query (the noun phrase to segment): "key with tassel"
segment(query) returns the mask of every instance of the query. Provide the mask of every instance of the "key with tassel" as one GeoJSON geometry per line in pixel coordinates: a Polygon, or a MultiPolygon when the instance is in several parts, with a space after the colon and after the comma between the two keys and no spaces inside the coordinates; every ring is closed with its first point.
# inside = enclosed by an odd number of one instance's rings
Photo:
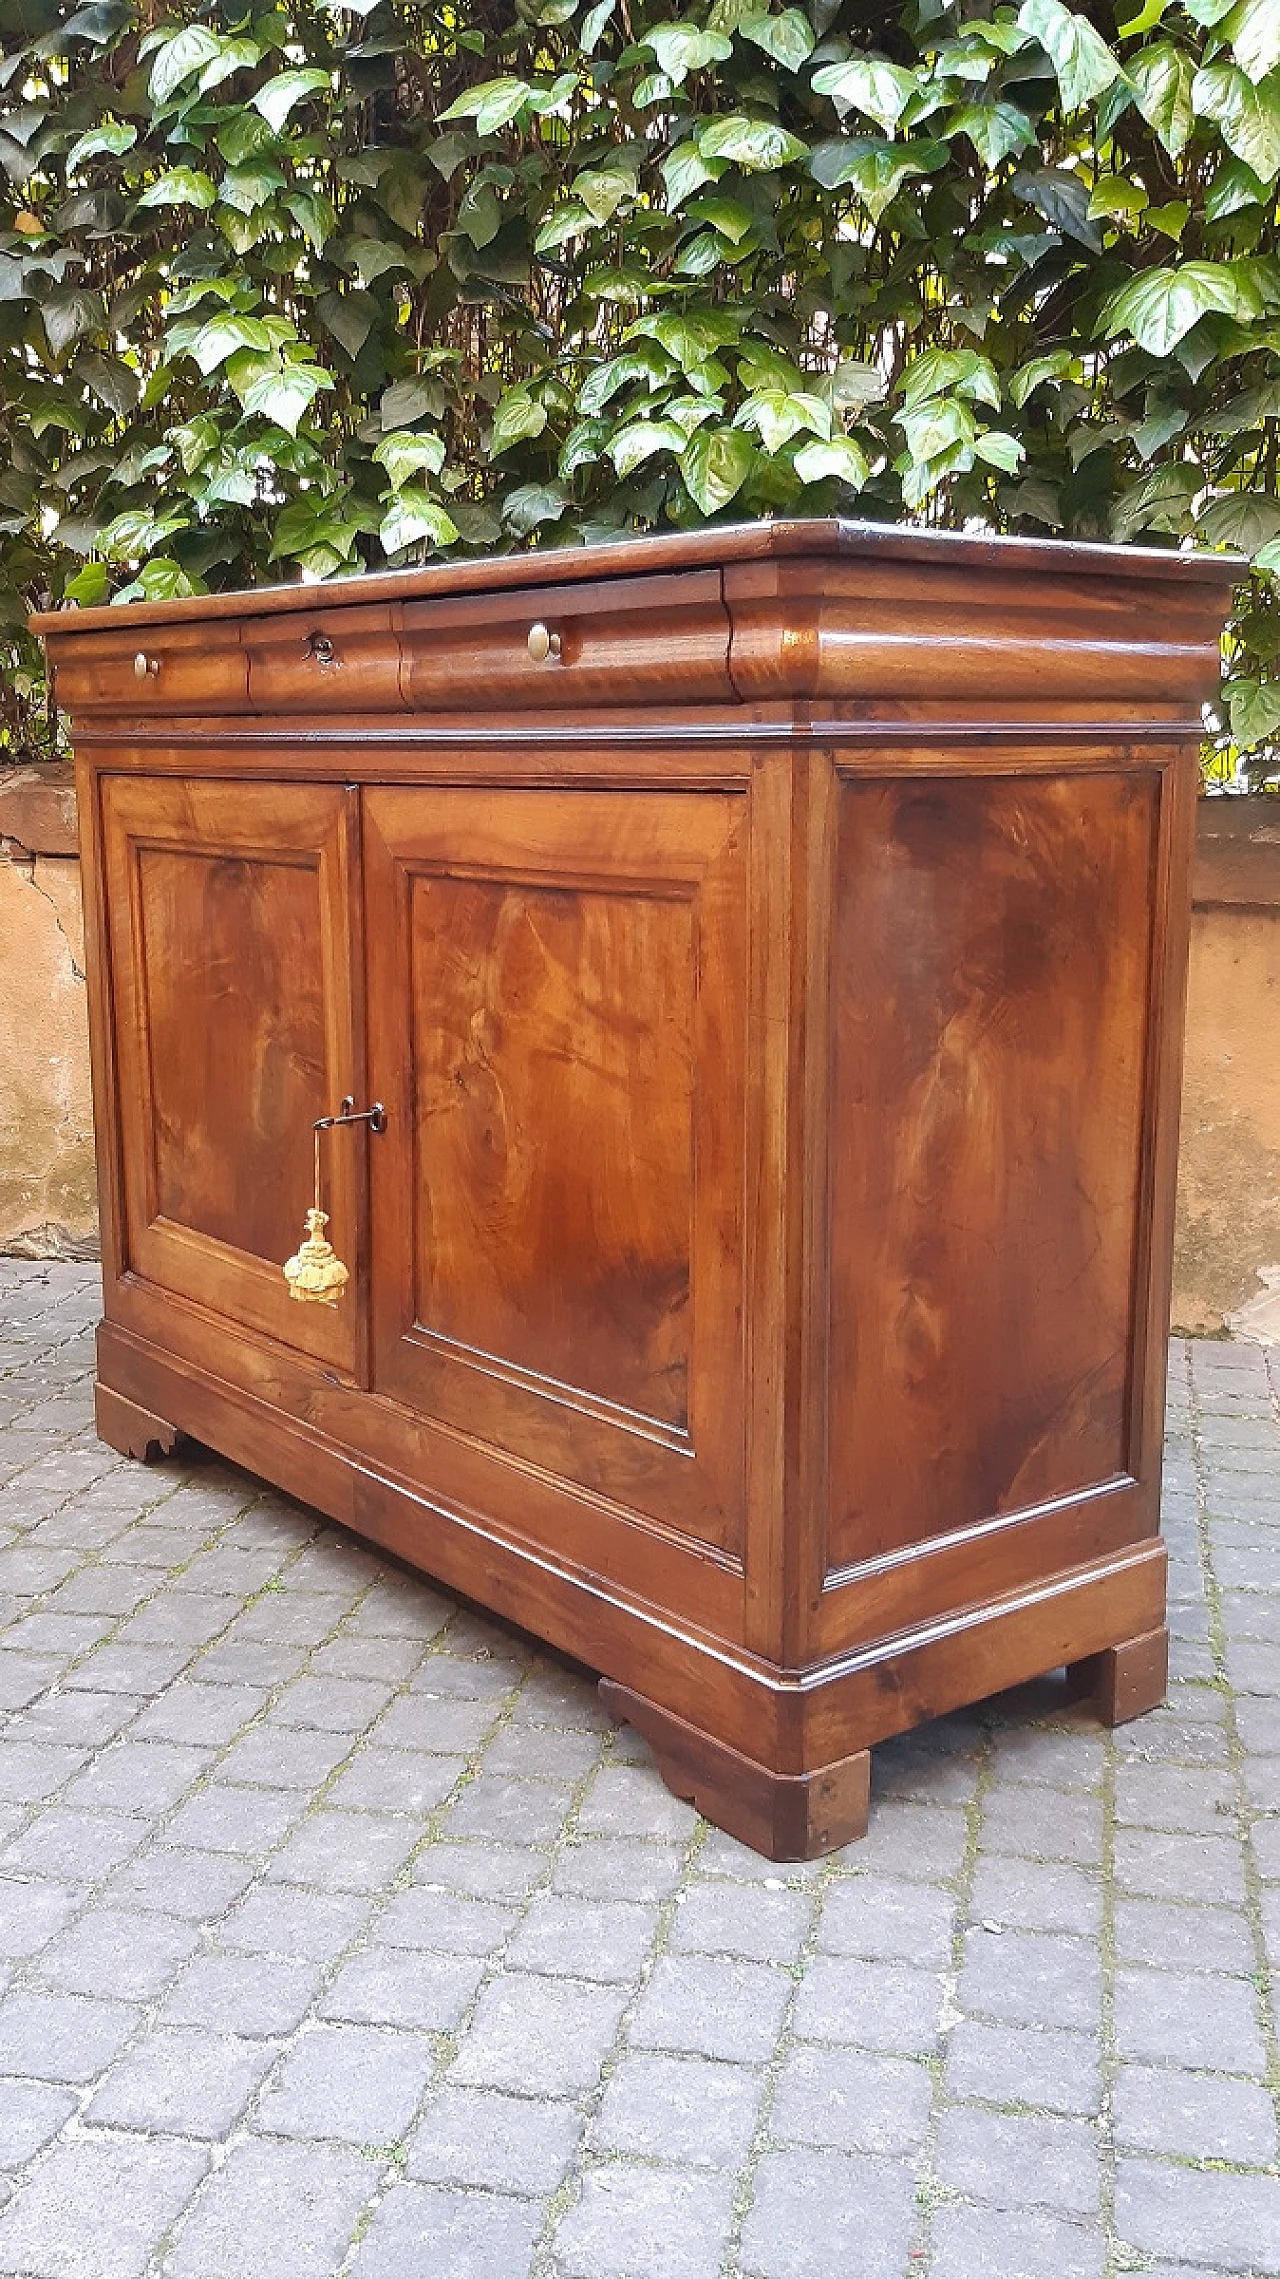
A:
{"type": "Polygon", "coordinates": [[[313,1126],[314,1142],[314,1200],[306,1215],[306,1235],[296,1254],[289,1259],[283,1269],[291,1299],[336,1307],[350,1279],[350,1269],[341,1261],[323,1233],[329,1219],[321,1204],[321,1135],[339,1126],[367,1122],[372,1132],[381,1133],[386,1129],[386,1114],[381,1102],[366,1111],[355,1112],[353,1098],[345,1098],[336,1114],[318,1118],[313,1126]]]}

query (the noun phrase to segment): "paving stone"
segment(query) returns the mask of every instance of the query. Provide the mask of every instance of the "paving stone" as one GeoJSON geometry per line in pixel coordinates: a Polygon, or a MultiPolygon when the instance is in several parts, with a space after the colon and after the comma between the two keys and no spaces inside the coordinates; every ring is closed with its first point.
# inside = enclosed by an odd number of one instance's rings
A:
{"type": "Polygon", "coordinates": [[[197,2145],[162,2139],[94,2139],[87,2136],[59,2143],[19,2190],[0,2218],[0,2271],[43,2274],[45,2279],[141,2279],[155,2250],[196,2189],[207,2166],[207,2153],[197,2145]]]}
{"type": "Polygon", "coordinates": [[[350,1737],[314,1730],[282,1728],[268,1723],[259,1723],[251,1727],[220,1759],[211,1775],[214,1782],[242,1786],[313,1791],[321,1787],[350,1754],[350,1737]]]}
{"type": "Polygon", "coordinates": [[[942,2113],[933,2163],[940,2181],[971,2199],[1005,2209],[1047,2207],[1074,2218],[1098,2220],[1101,2183],[1099,2130],[1082,2121],[1036,2114],[989,2112],[973,2106],[953,2105],[942,2113]]]}
{"type": "MultiPolygon", "coordinates": [[[[378,2185],[378,2170],[352,2150],[328,2143],[320,2159],[310,2145],[249,2139],[236,2145],[200,2194],[162,2266],[164,2279],[265,2279],[330,2279],[340,2264],[361,2210],[378,2185]]],[[[84,2279],[98,2279],[87,2270],[84,2279]]]]}
{"type": "Polygon", "coordinates": [[[581,2118],[574,2106],[557,2101],[537,2101],[489,2090],[459,2088],[445,2085],[429,2100],[409,2146],[408,2174],[416,2179],[538,2197],[554,2192],[569,2169],[581,2135],[581,2118]]]}
{"type": "MultiPolygon", "coordinates": [[[[314,1886],[321,1891],[364,1893],[380,1890],[404,1864],[418,1842],[420,1831],[414,1823],[372,1813],[328,1810],[314,1811],[270,1865],[271,1880],[314,1886]]],[[[226,1792],[256,1795],[263,1792],[226,1792]]]]}
{"type": "Polygon", "coordinates": [[[377,1919],[373,1937],[394,1947],[416,1948],[464,1956],[488,1956],[504,1944],[521,1918],[514,1908],[449,1890],[418,1887],[396,1893],[377,1919]]]}
{"type": "Polygon", "coordinates": [[[540,2222],[540,2212],[523,2200],[413,2183],[394,2188],[381,2203],[349,2269],[352,2279],[421,2279],[427,2269],[462,2279],[527,2279],[540,2222]]]}
{"type": "Polygon", "coordinates": [[[85,1894],[79,1889],[50,1882],[33,1883],[0,1877],[0,1956],[22,1958],[36,1954],[54,1938],[83,1901],[85,1894]]]}
{"type": "Polygon", "coordinates": [[[1142,2253],[1180,2256],[1190,2261],[1219,2263],[1234,2271],[1265,2274],[1280,2273],[1280,2177],[1196,2170],[1135,2159],[1121,2159],[1117,2172],[1115,2227],[1121,2239],[1142,2253]]]}
{"type": "Polygon", "coordinates": [[[133,1729],[134,1739],[157,1739],[198,1744],[216,1749],[225,1746],[255,1717],[270,1696],[262,1687],[208,1684],[181,1677],[158,1699],[145,1708],[133,1729]]]}
{"type": "Polygon", "coordinates": [[[86,1761],[89,1753],[84,1747],[42,1742],[27,1743],[13,1737],[11,1728],[0,1754],[0,1801],[21,1803],[41,1802],[68,1783],[86,1761]]]}
{"type": "Polygon", "coordinates": [[[484,1965],[475,1957],[434,1955],[404,1948],[382,1947],[357,1954],[345,1965],[326,1992],[319,2010],[326,2019],[399,2026],[443,2032],[457,2028],[475,1995],[484,1965]]]}
{"type": "Polygon", "coordinates": [[[1212,2068],[1263,2077],[1266,2071],[1266,2055],[1258,2023],[1256,1989],[1248,1979],[1146,1969],[1120,1971],[1115,1986],[1115,2030],[1119,2054],[1123,2059],[1168,2062],[1192,2068],[1212,2068]]]}
{"type": "Polygon", "coordinates": [[[409,1751],[422,1751],[447,1757],[469,1754],[479,1747],[498,1719],[498,1705],[484,1700],[424,1698],[419,1691],[395,1700],[373,1728],[370,1739],[380,1747],[409,1751]]]}
{"type": "Polygon", "coordinates": [[[558,1835],[571,1801],[570,1789],[540,1782],[491,1777],[483,1771],[463,1789],[446,1816],[443,1830],[449,1839],[488,1839],[515,1845],[548,1844],[558,1835]]]}
{"type": "Polygon", "coordinates": [[[1103,1888],[1099,1877],[1061,1861],[1035,1861],[985,1853],[977,1859],[969,1904],[970,1917],[976,1922],[995,1922],[1008,1929],[1079,1933],[1095,1937],[1101,1933],[1103,1888]]]}
{"type": "MultiPolygon", "coordinates": [[[[707,1825],[703,1831],[696,1855],[697,1873],[704,1877],[723,1877],[776,1889],[805,1887],[825,1878],[829,1864],[824,1861],[774,1863],[713,1826],[707,1825]]],[[[848,1864],[858,1866],[860,1846],[846,1856],[848,1864]]],[[[673,1853],[676,1847],[671,1842],[667,1849],[673,1853]]],[[[840,1855],[834,1855],[834,1863],[838,1864],[840,1855]]]]}
{"type": "Polygon", "coordinates": [[[176,1918],[152,1917],[141,1934],[136,1916],[122,1909],[103,1905],[89,1911],[41,1952],[34,1975],[46,1985],[65,1991],[131,2001],[147,2001],[157,1996],[195,1949],[200,1934],[195,1926],[176,1918]]]}
{"type": "Polygon", "coordinates": [[[633,2045],[752,2063],[766,2061],[773,2049],[794,1984],[786,1973],[765,1964],[710,1957],[668,1955],[660,1958],[634,2010],[630,2038],[633,2045]]]}
{"type": "Polygon", "coordinates": [[[366,1731],[392,1698],[396,1687],[382,1681],[303,1676],[286,1689],[271,1711],[271,1721],[286,1726],[314,1727],[329,1732],[354,1735],[366,1731]]]}
{"type": "Polygon", "coordinates": [[[604,1765],[592,1783],[578,1818],[578,1829],[585,1834],[689,1840],[699,1820],[692,1807],[671,1795],[654,1769],[627,1765],[604,1765]]]}
{"type": "Polygon", "coordinates": [[[881,2055],[873,2056],[847,2049],[799,2043],[791,2049],[780,2072],[769,2122],[769,2134],[780,2141],[907,2158],[916,2154],[927,2133],[933,2083],[925,2065],[881,2055]]]}
{"type": "Polygon", "coordinates": [[[567,2098],[595,2085],[622,2014],[626,1994],[620,1989],[507,1971],[483,1989],[469,2031],[449,2074],[452,2085],[496,2088],[524,2094],[567,2098]]]}
{"type": "Polygon", "coordinates": [[[1179,2066],[1120,2065],[1113,2093],[1116,2142],[1129,2148],[1196,2160],[1207,2158],[1260,2165],[1272,2163],[1276,2159],[1277,2137],[1274,2103],[1261,2083],[1231,2078],[1225,2074],[1193,2073],[1179,2066]]]}
{"type": "Polygon", "coordinates": [[[600,1760],[602,1743],[598,1733],[542,1726],[520,1726],[508,1723],[501,1729],[484,1752],[486,1772],[515,1778],[574,1783],[584,1780],[600,1760]]]}
{"type": "Polygon", "coordinates": [[[61,1993],[16,1990],[8,1993],[0,2004],[0,2073],[30,2076],[37,2080],[73,2083],[88,2083],[111,2062],[137,2025],[139,2011],[119,2002],[88,1999],[61,1993]]]}
{"type": "MultiPolygon", "coordinates": [[[[393,1638],[365,1637],[343,1630],[312,1654],[308,1667],[311,1675],[317,1677],[336,1676],[381,1680],[398,1686],[411,1676],[421,1660],[423,1648],[417,1641],[393,1638]]],[[[291,1569],[291,1579],[297,1572],[291,1569]]]]}
{"type": "Polygon", "coordinates": [[[794,2029],[801,2038],[859,2045],[866,2048],[911,2055],[930,2055],[936,2046],[943,2003],[943,1976],[896,1963],[870,1962],[853,1969],[846,1959],[819,1956],[811,1963],[799,1987],[794,2014],[794,2029]]]}
{"type": "Polygon", "coordinates": [[[216,2140],[224,2138],[236,2123],[275,2056],[274,2048],[252,2040],[213,2032],[159,2029],[142,2038],[112,2069],[91,2100],[84,2117],[90,2124],[216,2140]]]}
{"type": "Polygon", "coordinates": [[[1059,1933],[987,1930],[981,1923],[966,1934],[957,1997],[960,2007],[1014,2025],[1054,2025],[1077,2031],[1093,2031],[1100,2022],[1102,1988],[1099,1957],[1089,1941],[1059,1933]]]}
{"type": "Polygon", "coordinates": [[[766,2154],[755,2175],[753,2202],[743,2230],[740,2265],[746,2279],[830,2279],[834,2272],[857,2273],[857,2279],[902,2279],[915,2220],[913,2180],[907,2168],[873,2158],[818,2151],[785,2150],[766,2154]]]}
{"type": "Polygon", "coordinates": [[[399,1813],[419,1822],[444,1803],[468,1767],[463,1756],[429,1756],[423,1752],[366,1747],[361,1748],[329,1792],[329,1801],[337,1808],[399,1813]]]}
{"type": "Polygon", "coordinates": [[[158,1692],[182,1670],[190,1658],[190,1650],[185,1646],[126,1646],[109,1643],[99,1647],[69,1673],[65,1682],[72,1688],[147,1696],[158,1692]]]}
{"type": "Polygon", "coordinates": [[[126,1740],[117,1741],[104,1750],[93,1765],[71,1783],[62,1800],[68,1810],[133,1814],[154,1817],[168,1812],[211,1764],[211,1751],[167,1743],[126,1740]]]}
{"type": "Polygon", "coordinates": [[[30,1874],[90,1884],[106,1876],[137,1850],[150,1833],[147,1821],[122,1815],[77,1811],[55,1804],[45,1809],[21,1834],[6,1846],[0,1861],[4,1874],[30,1874]]]}
{"type": "Polygon", "coordinates": [[[297,2137],[336,2138],[357,2145],[388,2145],[405,2135],[433,2069],[431,2043],[414,2033],[365,2026],[325,2024],[304,2032],[284,2057],[258,2104],[258,2126],[266,2133],[297,2137]]]}
{"type": "Polygon", "coordinates": [[[1254,1968],[1256,1959],[1249,1923],[1243,1914],[1222,1908],[1118,1898],[1114,1910],[1116,1953],[1122,1963],[1156,1962],[1180,1971],[1246,1974],[1254,1968]]]}
{"type": "MultiPolygon", "coordinates": [[[[140,1705],[134,1697],[76,1692],[50,1693],[10,1720],[5,1732],[10,1739],[51,1741],[93,1747],[109,1741],[136,1716],[140,1705]]],[[[8,1738],[4,1754],[8,1755],[8,1738]]]]}
{"type": "Polygon", "coordinates": [[[107,1900],[155,1914],[176,1916],[192,1922],[206,1922],[220,1916],[247,1887],[254,1872],[250,1863],[222,1853],[182,1850],[159,1844],[138,1854],[115,1875],[105,1889],[107,1900]]]}
{"type": "Polygon", "coordinates": [[[324,1961],[343,1950],[365,1925],[371,1908],[368,1899],[355,1894],[317,1892],[281,1886],[253,1890],[225,1921],[221,1934],[225,1947],[250,1953],[291,1956],[324,1961]]]}
{"type": "Polygon", "coordinates": [[[632,1984],[639,1976],[653,1944],[658,1926],[658,1909],[630,1903],[600,1900],[588,1902],[545,1892],[535,1896],[508,1950],[507,1961],[514,1968],[607,1983],[632,1984]]]}
{"type": "Polygon", "coordinates": [[[993,1777],[996,1783],[1042,1785],[1073,1790],[1096,1790],[1103,1776],[1106,1747],[1097,1732],[1082,1725],[1071,1727],[1038,1727],[1030,1724],[1005,1726],[997,1737],[993,1777]]]}
{"type": "Polygon", "coordinates": [[[1226,1836],[1176,1836],[1145,1830],[1118,1828],[1115,1840],[1116,1877],[1120,1889],[1133,1895],[1175,1900],[1197,1900],[1215,1904],[1243,1905],[1245,1897],[1243,1868],[1238,1846],[1226,1836]]]}
{"type": "Polygon", "coordinates": [[[727,2177],[644,2167],[620,2161],[586,2173],[579,2202],[565,2216],[555,2236],[556,2262],[565,2279],[718,2279],[732,2221],[732,2185],[727,2177]]]}
{"type": "MultiPolygon", "coordinates": [[[[949,1962],[957,1907],[952,1893],[942,1887],[896,1881],[883,1875],[837,1882],[825,1893],[819,1922],[818,1945],[825,1952],[878,1960],[899,1960],[942,1968],[949,1962]]],[[[793,1899],[793,1923],[803,1927],[806,1911],[793,1899]]]]}
{"type": "Polygon", "coordinates": [[[680,1878],[683,1856],[680,1849],[670,1844],[595,1837],[567,1842],[556,1857],[551,1879],[551,1889],[569,1895],[592,1899],[620,1899],[637,1902],[659,1902],[670,1896],[680,1878]]]}
{"type": "Polygon", "coordinates": [[[76,2109],[77,2099],[70,2091],[50,2084],[4,2078],[0,2083],[0,2169],[14,2169],[22,2166],[59,2132],[65,2122],[76,2109]]]}
{"type": "Polygon", "coordinates": [[[523,1899],[547,1875],[547,1859],[535,1851],[493,1843],[456,1843],[434,1840],[417,1855],[413,1868],[414,1880],[430,1888],[447,1889],[489,1899],[523,1899]]]}
{"type": "Polygon", "coordinates": [[[749,2068],[696,2057],[680,2057],[630,2050],[621,2058],[607,2083],[594,2130],[593,2144],[601,2150],[653,2159],[683,2167],[735,2170],[745,2160],[751,2143],[764,2090],[763,2075],[749,2068]]]}
{"type": "Polygon", "coordinates": [[[160,2022],[167,2026],[197,2026],[218,2032],[253,2038],[286,2036],[298,2028],[321,1984],[321,1968],[315,1962],[278,1955],[266,1958],[235,1953],[197,1955],[173,1982],[159,2012],[160,2022]]]}
{"type": "Polygon", "coordinates": [[[931,2279],[1007,2279],[1016,2270],[1019,2279],[1102,2279],[1106,2261],[1105,2244],[1099,2233],[1038,2211],[943,2206],[934,2216],[931,2279]]]}
{"type": "Polygon", "coordinates": [[[976,2019],[961,2019],[949,2037],[947,2080],[952,2095],[982,2099],[994,2104],[1025,2104],[1041,2107],[1051,2113],[1094,2116],[1099,2108],[1101,2089],[1098,2045],[1093,2036],[1045,2029],[992,2025],[976,2019]]]}
{"type": "Polygon", "coordinates": [[[259,1859],[274,1851],[301,1817],[307,1799],[294,1791],[277,1791],[212,1783],[183,1803],[165,1828],[166,1840],[178,1847],[226,1852],[259,1859]]]}

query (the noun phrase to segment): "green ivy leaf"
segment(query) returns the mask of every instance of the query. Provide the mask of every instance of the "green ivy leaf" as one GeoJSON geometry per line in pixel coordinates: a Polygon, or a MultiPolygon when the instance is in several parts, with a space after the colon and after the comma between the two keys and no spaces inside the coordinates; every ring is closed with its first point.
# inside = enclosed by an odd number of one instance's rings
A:
{"type": "Polygon", "coordinates": [[[329,73],[315,67],[288,71],[275,77],[253,93],[252,104],[276,135],[280,134],[291,113],[299,103],[318,93],[331,91],[331,79],[329,73]]]}
{"type": "Polygon", "coordinates": [[[685,447],[681,462],[685,484],[694,502],[704,514],[713,515],[723,510],[739,492],[752,469],[756,455],[748,438],[739,431],[717,427],[703,427],[696,432],[685,447]]]}
{"type": "Polygon", "coordinates": [[[1243,273],[1243,264],[1188,262],[1179,267],[1148,270],[1131,280],[1105,303],[1097,329],[1100,333],[1129,331],[1141,346],[1157,357],[1167,356],[1207,312],[1214,311],[1246,319],[1261,313],[1261,296],[1243,273]]]}
{"type": "Polygon", "coordinates": [[[282,428],[290,435],[296,435],[299,424],[318,393],[335,385],[332,375],[315,364],[291,363],[254,379],[243,392],[242,401],[246,414],[261,414],[282,428]]]}
{"type": "Polygon", "coordinates": [[[134,125],[111,120],[78,136],[67,153],[65,167],[68,181],[91,156],[106,154],[120,156],[135,146],[137,139],[137,129],[134,125]]]}
{"type": "Polygon", "coordinates": [[[214,204],[218,192],[208,174],[181,164],[170,170],[149,187],[138,199],[139,208],[155,208],[182,205],[205,211],[214,204]]]}
{"type": "Polygon", "coordinates": [[[834,435],[829,441],[817,441],[803,446],[795,453],[793,463],[797,475],[808,485],[831,477],[839,480],[855,490],[860,490],[870,477],[870,466],[865,453],[853,439],[834,435]]]}
{"type": "Polygon", "coordinates": [[[153,104],[162,109],[186,79],[194,76],[220,54],[222,44],[218,36],[202,25],[194,24],[178,30],[160,47],[148,81],[148,94],[153,104]]]}
{"type": "Polygon", "coordinates": [[[1062,0],[1024,0],[1017,17],[1018,27],[1038,40],[1054,66],[1066,110],[1074,111],[1106,91],[1120,75],[1121,64],[1087,18],[1062,5],[1062,0]]]}
{"type": "Polygon", "coordinates": [[[546,428],[548,415],[544,404],[532,395],[527,385],[521,384],[508,390],[501,398],[495,410],[490,443],[491,455],[498,457],[518,442],[536,439],[546,428]]]}
{"type": "Polygon", "coordinates": [[[656,56],[662,73],[676,86],[682,84],[691,72],[705,69],[711,63],[727,59],[732,53],[732,41],[719,32],[700,29],[694,24],[671,22],[653,28],[643,35],[643,42],[656,56]]]}
{"type": "Polygon", "coordinates": [[[1138,109],[1171,156],[1178,157],[1190,139],[1194,125],[1192,89],[1194,76],[1192,63],[1184,50],[1165,40],[1131,58],[1126,68],[1127,77],[1134,90],[1138,109]]]}
{"type": "Polygon", "coordinates": [[[858,110],[876,121],[891,138],[906,108],[918,91],[916,75],[880,56],[855,56],[848,61],[820,68],[812,77],[814,91],[831,95],[840,106],[858,110]]]}
{"type": "Polygon", "coordinates": [[[1237,66],[1219,61],[1195,73],[1192,90],[1195,113],[1215,121],[1228,147],[1267,185],[1280,173],[1280,77],[1256,88],[1237,66]]]}
{"type": "Polygon", "coordinates": [[[682,428],[672,421],[638,419],[621,428],[608,442],[607,450],[619,477],[625,479],[640,465],[661,450],[668,450],[679,456],[684,449],[686,438],[682,428]]]}
{"type": "Polygon", "coordinates": [[[1020,108],[1004,100],[964,105],[951,115],[945,130],[949,137],[965,133],[986,165],[994,170],[1007,156],[1020,154],[1035,144],[1037,137],[1031,121],[1020,108]]]}
{"type": "Polygon", "coordinates": [[[699,151],[705,159],[722,159],[749,173],[774,171],[807,155],[808,145],[775,122],[735,114],[715,121],[700,131],[698,138],[699,151]]]}
{"type": "Polygon", "coordinates": [[[407,431],[396,431],[382,437],[374,447],[373,459],[385,468],[393,490],[400,490],[415,476],[424,472],[438,474],[445,464],[446,448],[443,439],[433,434],[416,435],[407,431]]]}
{"type": "Polygon", "coordinates": [[[760,48],[787,71],[798,72],[815,48],[815,37],[809,21],[798,7],[786,7],[778,14],[758,13],[742,16],[737,25],[739,35],[760,48]]]}
{"type": "Polygon", "coordinates": [[[1241,750],[1248,751],[1269,743],[1280,733],[1280,682],[1262,683],[1255,680],[1241,680],[1229,691],[1229,710],[1233,740],[1241,750]]]}
{"type": "Polygon", "coordinates": [[[494,133],[516,120],[529,103],[534,89],[523,80],[509,75],[485,82],[461,95],[438,115],[441,123],[457,118],[473,118],[481,136],[494,133]]]}
{"type": "Polygon", "coordinates": [[[1229,40],[1241,68],[1254,83],[1262,82],[1280,63],[1280,11],[1275,0],[1239,0],[1220,24],[1222,36],[1229,40]]]}
{"type": "Polygon", "coordinates": [[[427,539],[434,546],[447,547],[457,542],[460,534],[457,526],[445,509],[421,490],[406,489],[400,492],[384,515],[379,528],[380,541],[388,554],[396,553],[427,539]]]}

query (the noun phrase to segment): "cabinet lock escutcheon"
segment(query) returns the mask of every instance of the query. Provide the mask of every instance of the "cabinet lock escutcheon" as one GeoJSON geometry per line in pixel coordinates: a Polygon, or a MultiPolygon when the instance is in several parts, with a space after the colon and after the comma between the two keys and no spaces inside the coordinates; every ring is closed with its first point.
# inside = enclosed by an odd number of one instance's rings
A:
{"type": "Polygon", "coordinates": [[[560,633],[551,630],[541,620],[531,626],[527,638],[528,655],[536,665],[560,658],[562,645],[560,633]]]}
{"type": "Polygon", "coordinates": [[[160,669],[159,659],[148,655],[142,651],[135,653],[133,661],[133,674],[139,681],[158,676],[160,669]]]}
{"type": "Polygon", "coordinates": [[[314,631],[308,637],[308,652],[313,659],[322,664],[333,663],[335,656],[334,643],[329,635],[320,631],[314,631]]]}

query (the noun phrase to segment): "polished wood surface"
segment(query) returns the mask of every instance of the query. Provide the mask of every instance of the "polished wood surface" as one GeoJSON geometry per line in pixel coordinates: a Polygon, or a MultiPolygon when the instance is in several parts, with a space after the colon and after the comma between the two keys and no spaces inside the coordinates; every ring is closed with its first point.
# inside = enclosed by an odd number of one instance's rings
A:
{"type": "Polygon", "coordinates": [[[1164,1553],[1156,1530],[1197,707],[1212,691],[1232,563],[1162,553],[946,538],[833,524],[780,524],[42,621],[77,741],[104,1248],[98,1427],[114,1447],[152,1457],[186,1431],[605,1673],[609,1703],[643,1730],[677,1793],[773,1857],[806,1857],[861,1832],[873,1744],[942,1711],[1063,1665],[1107,1721],[1138,1714],[1164,1691],[1164,1553]],[[312,1121],[348,1095],[387,1106],[386,1131],[350,1126],[324,1142],[330,1233],[353,1278],[337,1310],[291,1302],[281,1274],[310,1194],[312,1121]]]}

